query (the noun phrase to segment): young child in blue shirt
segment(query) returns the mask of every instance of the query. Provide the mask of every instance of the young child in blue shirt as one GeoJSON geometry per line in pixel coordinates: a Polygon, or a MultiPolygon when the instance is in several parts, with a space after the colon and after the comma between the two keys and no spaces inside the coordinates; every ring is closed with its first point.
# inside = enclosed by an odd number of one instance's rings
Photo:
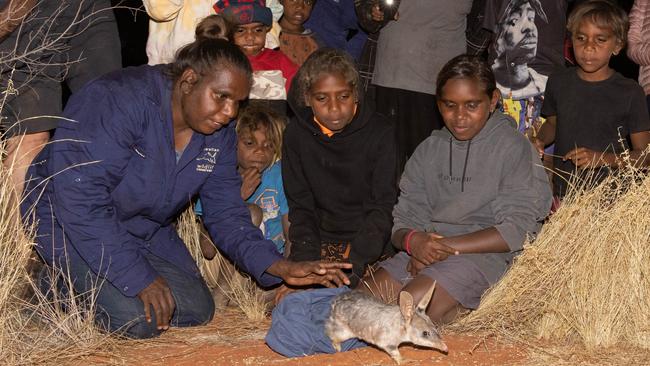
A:
{"type": "MultiPolygon", "coordinates": [[[[257,105],[250,105],[243,110],[238,118],[236,127],[237,137],[237,154],[238,168],[242,181],[240,193],[242,198],[248,205],[253,223],[262,228],[265,238],[274,242],[278,251],[287,257],[289,251],[287,243],[289,223],[288,218],[288,207],[283,186],[280,161],[282,145],[282,136],[286,122],[280,114],[267,106],[257,105]]],[[[214,246],[207,240],[202,240],[201,244],[204,257],[211,260],[216,253],[214,246]]],[[[201,212],[200,200],[196,206],[195,210],[199,216],[201,212]]]]}
{"type": "Polygon", "coordinates": [[[238,139],[237,151],[238,163],[238,169],[243,181],[241,191],[242,198],[249,204],[253,204],[261,208],[265,238],[273,241],[280,253],[288,254],[286,242],[289,224],[288,217],[288,207],[283,186],[280,161],[282,144],[282,135],[285,125],[285,120],[278,113],[267,107],[259,106],[250,106],[242,112],[237,122],[236,128],[238,139]]]}

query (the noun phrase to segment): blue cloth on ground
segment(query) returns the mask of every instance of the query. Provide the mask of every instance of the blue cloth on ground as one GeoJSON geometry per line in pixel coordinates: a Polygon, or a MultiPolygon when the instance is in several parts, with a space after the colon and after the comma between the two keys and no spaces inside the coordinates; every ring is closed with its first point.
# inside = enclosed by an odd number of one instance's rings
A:
{"type": "MultiPolygon", "coordinates": [[[[340,294],[351,290],[346,287],[332,289],[328,288],[311,290],[292,293],[286,296],[276,307],[272,313],[272,324],[265,338],[266,343],[275,351],[287,357],[298,357],[321,353],[336,354],[329,338],[325,335],[324,325],[330,314],[332,300],[340,294]]],[[[353,338],[341,344],[341,351],[347,351],[367,346],[365,342],[353,338]]]]}

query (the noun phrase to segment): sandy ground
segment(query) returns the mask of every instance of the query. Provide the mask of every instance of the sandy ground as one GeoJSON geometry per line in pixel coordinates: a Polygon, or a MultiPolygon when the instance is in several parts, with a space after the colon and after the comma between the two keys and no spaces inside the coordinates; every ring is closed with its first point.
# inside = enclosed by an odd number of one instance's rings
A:
{"type": "MultiPolygon", "coordinates": [[[[252,323],[236,311],[231,310],[217,316],[212,323],[206,326],[183,329],[173,329],[156,340],[144,342],[126,342],[121,344],[109,358],[84,359],[80,364],[169,365],[197,366],[202,365],[300,365],[308,366],[347,365],[396,365],[385,352],[371,347],[330,355],[323,354],[299,358],[287,358],[272,351],[263,341],[269,322],[252,323]]],[[[406,345],[399,348],[405,360],[402,364],[411,366],[426,365],[513,365],[525,363],[527,353],[512,345],[497,343],[492,339],[481,343],[481,338],[469,335],[457,335],[449,334],[443,336],[450,351],[446,355],[434,350],[419,349],[406,345]]]]}

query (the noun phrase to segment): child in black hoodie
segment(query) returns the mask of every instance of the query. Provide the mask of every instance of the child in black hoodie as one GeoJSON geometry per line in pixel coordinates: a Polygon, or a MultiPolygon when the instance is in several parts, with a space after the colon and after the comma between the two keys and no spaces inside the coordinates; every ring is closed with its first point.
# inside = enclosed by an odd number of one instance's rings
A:
{"type": "Polygon", "coordinates": [[[290,260],[326,260],[351,262],[353,266],[353,284],[364,275],[366,267],[392,251],[390,240],[392,221],[392,209],[397,197],[396,171],[396,150],[393,128],[388,120],[377,114],[373,105],[367,101],[361,101],[358,89],[359,76],[351,57],[343,51],[325,48],[316,51],[306,60],[297,76],[297,101],[289,101],[296,115],[286,128],[284,137],[282,174],[289,207],[289,237],[292,244],[290,260]]]}

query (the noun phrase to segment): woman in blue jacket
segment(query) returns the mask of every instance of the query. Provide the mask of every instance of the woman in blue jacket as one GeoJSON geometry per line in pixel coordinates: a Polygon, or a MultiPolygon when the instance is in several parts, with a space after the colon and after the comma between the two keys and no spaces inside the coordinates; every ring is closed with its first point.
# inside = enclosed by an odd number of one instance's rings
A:
{"type": "Polygon", "coordinates": [[[96,320],[103,328],[137,338],[154,337],[170,326],[189,326],[207,323],[212,318],[214,307],[212,297],[190,255],[173,226],[175,220],[197,193],[202,201],[204,222],[216,245],[241,268],[248,272],[264,287],[284,281],[294,285],[319,284],[333,286],[350,283],[340,269],[351,266],[317,262],[292,262],[285,260],[251,223],[249,214],[240,196],[241,179],[236,169],[236,138],[234,126],[228,123],[237,115],[239,103],[248,96],[251,83],[251,68],[244,54],[235,46],[222,39],[215,39],[208,23],[197,29],[197,40],[181,49],[174,64],[131,68],[109,74],[88,84],[70,99],[52,142],[41,152],[28,172],[29,181],[22,206],[23,214],[37,223],[37,250],[47,263],[68,273],[77,292],[84,293],[98,285],[96,320]]]}

